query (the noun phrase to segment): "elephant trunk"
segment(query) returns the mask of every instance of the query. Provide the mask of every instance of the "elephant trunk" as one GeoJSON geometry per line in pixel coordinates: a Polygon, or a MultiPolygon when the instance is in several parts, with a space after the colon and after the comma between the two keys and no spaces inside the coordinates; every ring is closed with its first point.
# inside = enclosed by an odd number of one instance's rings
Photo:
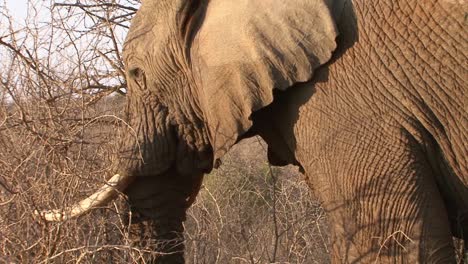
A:
{"type": "Polygon", "coordinates": [[[126,191],[128,198],[130,210],[127,219],[129,226],[130,233],[129,235],[131,242],[139,251],[137,258],[137,263],[184,263],[184,249],[183,222],[186,216],[186,211],[189,206],[187,189],[183,188],[184,182],[179,180],[173,175],[164,175],[164,177],[140,177],[133,183],[129,187],[126,191]]]}
{"type": "Polygon", "coordinates": [[[145,217],[141,214],[137,214],[133,212],[131,217],[132,223],[129,230],[130,231],[129,236],[132,246],[139,249],[137,254],[133,254],[131,262],[142,263],[156,263],[163,264],[167,263],[176,264],[181,264],[185,263],[184,256],[184,249],[183,220],[179,218],[175,219],[168,218],[157,220],[145,217]]]}

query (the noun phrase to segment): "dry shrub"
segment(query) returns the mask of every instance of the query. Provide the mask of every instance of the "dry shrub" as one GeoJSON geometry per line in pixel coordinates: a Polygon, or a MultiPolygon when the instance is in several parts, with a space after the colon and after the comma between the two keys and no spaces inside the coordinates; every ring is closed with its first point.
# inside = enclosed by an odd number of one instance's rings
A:
{"type": "Polygon", "coordinates": [[[30,10],[26,26],[16,25],[6,9],[0,6],[0,79],[0,262],[15,263],[73,263],[77,262],[94,263],[113,259],[117,262],[123,258],[120,249],[128,251],[124,241],[126,229],[119,220],[117,207],[111,205],[81,218],[57,224],[47,223],[33,214],[35,209],[64,207],[88,195],[105,182],[109,172],[110,159],[115,151],[116,131],[122,124],[120,119],[123,97],[116,94],[124,94],[125,83],[119,51],[123,38],[116,35],[117,25],[109,22],[113,16],[121,16],[119,23],[126,18],[122,10],[109,4],[94,14],[110,18],[98,20],[83,15],[84,10],[67,7],[53,10],[49,19],[38,14],[48,9],[40,6],[44,1],[30,1],[30,10]]]}

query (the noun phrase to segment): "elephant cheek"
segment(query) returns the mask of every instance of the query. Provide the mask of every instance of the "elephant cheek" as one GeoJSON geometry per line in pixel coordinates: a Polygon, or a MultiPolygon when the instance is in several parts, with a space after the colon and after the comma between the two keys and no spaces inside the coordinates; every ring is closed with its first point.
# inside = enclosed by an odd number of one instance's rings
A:
{"type": "Polygon", "coordinates": [[[172,138],[167,138],[159,136],[151,137],[147,135],[143,135],[136,138],[126,137],[121,140],[119,154],[117,157],[115,166],[118,173],[129,175],[136,177],[153,177],[164,173],[169,170],[174,163],[175,159],[175,147],[172,138]]]}

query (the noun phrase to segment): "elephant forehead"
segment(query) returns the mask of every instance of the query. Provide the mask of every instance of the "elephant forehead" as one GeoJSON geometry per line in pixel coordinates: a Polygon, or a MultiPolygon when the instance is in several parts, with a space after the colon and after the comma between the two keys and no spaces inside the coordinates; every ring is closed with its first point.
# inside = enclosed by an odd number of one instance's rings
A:
{"type": "Polygon", "coordinates": [[[155,33],[154,27],[150,27],[152,28],[144,29],[144,28],[137,30],[131,32],[124,43],[123,52],[124,59],[126,60],[132,57],[139,57],[142,59],[148,56],[158,53],[162,48],[166,46],[169,40],[169,36],[164,36],[164,34],[159,34],[155,33]]]}
{"type": "Polygon", "coordinates": [[[145,1],[132,20],[131,26],[125,40],[124,49],[133,50],[137,47],[142,45],[145,46],[153,46],[158,44],[159,40],[168,39],[170,35],[174,30],[176,26],[175,20],[176,12],[174,11],[175,7],[170,7],[157,3],[168,2],[166,1],[145,1]]]}

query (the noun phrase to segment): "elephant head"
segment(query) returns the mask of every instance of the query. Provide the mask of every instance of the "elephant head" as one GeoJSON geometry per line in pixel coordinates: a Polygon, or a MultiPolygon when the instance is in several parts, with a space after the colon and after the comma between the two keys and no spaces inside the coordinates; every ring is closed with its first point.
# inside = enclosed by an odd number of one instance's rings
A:
{"type": "Polygon", "coordinates": [[[143,218],[157,225],[155,235],[182,231],[182,223],[186,210],[197,194],[204,173],[209,172],[228,149],[252,127],[251,114],[273,102],[273,89],[284,90],[297,83],[309,81],[312,77],[314,70],[328,61],[336,47],[335,39],[337,35],[335,20],[342,6],[342,1],[316,0],[300,0],[292,2],[280,0],[242,1],[214,0],[209,1],[165,0],[145,0],[133,21],[124,46],[124,56],[127,73],[128,86],[126,117],[131,128],[121,137],[119,155],[115,160],[115,169],[118,174],[100,191],[76,206],[64,211],[54,211],[44,215],[47,220],[60,220],[80,214],[113,198],[119,189],[128,193],[131,206],[143,218]]]}

